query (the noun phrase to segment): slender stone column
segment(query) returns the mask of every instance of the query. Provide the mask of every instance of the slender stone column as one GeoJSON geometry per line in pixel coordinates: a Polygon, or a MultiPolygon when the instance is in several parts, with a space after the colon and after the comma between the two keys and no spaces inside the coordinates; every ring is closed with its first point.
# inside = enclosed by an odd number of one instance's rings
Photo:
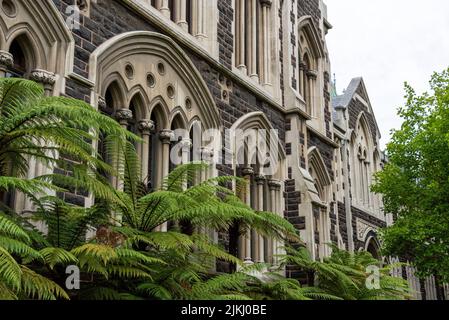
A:
{"type": "MultiPolygon", "coordinates": [[[[281,183],[279,181],[275,180],[269,180],[268,184],[268,186],[269,184],[271,205],[270,204],[271,209],[270,210],[274,213],[280,215],[280,208],[279,204],[280,198],[281,183]]],[[[276,239],[269,239],[269,244],[270,242],[268,256],[270,257],[270,261],[269,262],[275,265],[278,263],[277,259],[274,255],[278,254],[279,241],[276,239]]]]}
{"type": "Polygon", "coordinates": [[[169,6],[169,0],[161,0],[161,5],[159,9],[163,15],[167,17],[167,18],[171,18],[171,12],[169,6]]]}
{"type": "Polygon", "coordinates": [[[14,63],[13,56],[9,52],[0,50],[0,78],[3,77],[5,77],[8,70],[8,69],[12,67],[14,63]]]}
{"type": "Polygon", "coordinates": [[[366,187],[366,192],[365,205],[368,207],[372,208],[371,202],[370,183],[370,177],[369,172],[370,162],[367,158],[364,162],[365,175],[366,187]]]}
{"type": "MultiPolygon", "coordinates": [[[[191,139],[187,138],[184,138],[181,142],[181,148],[182,160],[181,158],[182,164],[188,164],[190,161],[190,154],[191,148],[193,144],[191,139]]],[[[188,181],[185,181],[183,187],[184,190],[187,190],[188,186],[188,181]]]]}
{"type": "MultiPolygon", "coordinates": [[[[30,80],[32,80],[42,85],[46,96],[51,96],[52,94],[54,85],[56,81],[56,77],[55,74],[44,70],[34,70],[30,75],[30,80]]],[[[43,163],[39,161],[36,161],[35,168],[34,176],[36,177],[44,175],[45,167],[43,163]]]]}
{"type": "Polygon", "coordinates": [[[259,77],[257,73],[257,58],[258,60],[257,51],[258,40],[257,25],[257,14],[258,10],[257,5],[258,5],[257,0],[248,0],[249,4],[248,5],[249,11],[247,15],[247,20],[246,27],[247,25],[246,36],[249,41],[249,45],[246,51],[246,59],[248,62],[248,72],[251,78],[258,82],[259,81],[259,77]]]}
{"type": "Polygon", "coordinates": [[[180,27],[186,31],[188,31],[189,27],[187,20],[187,1],[185,0],[175,0],[175,21],[180,27]]]}
{"type": "Polygon", "coordinates": [[[315,86],[315,82],[317,78],[318,74],[318,72],[313,70],[308,70],[306,74],[308,79],[308,91],[309,101],[307,101],[309,109],[311,116],[315,111],[315,106],[314,108],[315,100],[314,90],[315,86]]]}
{"type": "Polygon", "coordinates": [[[186,164],[190,162],[190,156],[191,148],[193,144],[191,139],[187,138],[186,138],[181,141],[181,142],[182,164],[186,164]]]}
{"type": "MultiPolygon", "coordinates": [[[[298,88],[299,92],[304,98],[306,94],[305,90],[306,86],[305,79],[304,73],[307,72],[307,66],[302,62],[300,62],[299,65],[299,73],[298,88]]],[[[299,59],[302,59],[302,57],[299,57],[299,59]]]]}
{"type": "MultiPolygon", "coordinates": [[[[170,145],[172,140],[173,142],[174,138],[174,132],[171,130],[166,129],[159,132],[159,138],[162,144],[162,170],[161,179],[159,180],[161,185],[162,186],[164,179],[168,176],[169,172],[170,164],[170,145]]],[[[159,227],[159,231],[164,232],[166,232],[168,227],[167,223],[164,223],[163,225],[159,227]]]]}
{"type": "MultiPolygon", "coordinates": [[[[122,128],[126,130],[128,126],[129,122],[129,121],[133,119],[133,114],[131,110],[123,108],[124,109],[120,109],[115,112],[115,117],[116,119],[122,127],[122,128]]],[[[116,159],[117,163],[113,164],[113,165],[120,174],[123,174],[123,169],[124,171],[122,160],[121,155],[117,155],[119,159],[116,159]]],[[[115,185],[116,189],[121,190],[123,190],[124,186],[124,182],[119,178],[114,177],[113,181],[113,185],[115,185]]]]}
{"type": "MultiPolygon", "coordinates": [[[[264,211],[264,193],[265,183],[266,181],[265,176],[261,175],[256,176],[257,192],[257,210],[260,212],[264,211]]],[[[258,258],[257,262],[261,263],[265,263],[265,240],[263,236],[262,235],[258,235],[257,239],[258,243],[258,258]]]]}
{"type": "Polygon", "coordinates": [[[141,133],[142,137],[144,141],[141,148],[141,154],[142,176],[144,183],[148,183],[150,178],[149,175],[149,164],[150,156],[151,136],[155,129],[155,125],[153,121],[146,119],[139,121],[138,128],[141,133]]]}
{"type": "Polygon", "coordinates": [[[263,70],[262,75],[263,76],[262,81],[264,86],[271,86],[271,63],[272,65],[271,56],[271,41],[270,12],[272,4],[272,0],[259,0],[262,7],[261,14],[263,44],[262,43],[261,51],[263,52],[262,57],[262,61],[261,66],[263,66],[263,70]]]}
{"type": "MultiPolygon", "coordinates": [[[[244,177],[244,178],[247,182],[246,188],[245,195],[246,204],[250,206],[251,206],[251,178],[254,174],[254,170],[252,167],[248,167],[243,169],[242,173],[244,177]]],[[[246,264],[251,264],[253,263],[252,256],[252,245],[251,247],[252,239],[252,234],[251,230],[247,230],[247,232],[244,238],[244,242],[245,244],[244,246],[245,250],[244,259],[246,264]]]]}
{"type": "Polygon", "coordinates": [[[236,42],[238,49],[236,53],[237,61],[237,65],[238,69],[242,71],[243,73],[247,74],[247,67],[245,63],[245,54],[246,50],[245,41],[245,33],[246,9],[245,0],[236,0],[236,4],[238,5],[238,12],[237,19],[236,23],[238,27],[238,31],[236,37],[236,42]]]}

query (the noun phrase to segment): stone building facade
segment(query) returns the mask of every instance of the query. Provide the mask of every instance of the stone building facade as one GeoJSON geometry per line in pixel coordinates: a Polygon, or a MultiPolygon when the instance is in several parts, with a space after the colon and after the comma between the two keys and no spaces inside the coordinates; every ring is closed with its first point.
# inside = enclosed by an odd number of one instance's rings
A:
{"type": "MultiPolygon", "coordinates": [[[[143,176],[155,187],[170,170],[170,152],[173,144],[180,141],[190,151],[194,149],[211,166],[203,178],[225,175],[238,175],[250,181],[241,198],[256,209],[275,212],[289,220],[300,232],[314,258],[320,259],[330,254],[329,242],[351,251],[367,250],[378,256],[379,242],[376,230],[392,222],[382,209],[382,198],[369,192],[372,175],[381,169],[385,159],[379,145],[380,134],[363,80],[354,78],[343,96],[332,96],[330,57],[326,44],[326,35],[332,27],[327,18],[327,8],[321,0],[0,0],[0,76],[18,76],[32,79],[43,84],[48,95],[64,95],[83,100],[99,110],[116,118],[123,125],[141,136],[145,142],[137,148],[142,161],[143,176]],[[276,146],[276,154],[270,154],[268,162],[277,169],[267,172],[259,141],[253,141],[256,153],[243,149],[243,163],[236,161],[238,138],[224,133],[238,130],[265,130],[272,133],[275,143],[270,143],[269,152],[276,146]],[[205,133],[214,130],[222,133],[219,145],[211,143],[212,137],[205,138],[205,133]]],[[[279,243],[250,232],[234,242],[228,234],[210,232],[215,240],[248,262],[274,262],[273,255],[278,251],[279,243]]],[[[75,192],[59,195],[71,203],[89,207],[93,202],[92,196],[75,192]]],[[[13,204],[20,211],[31,210],[25,199],[16,198],[13,204]]],[[[29,177],[42,174],[48,170],[37,163],[29,177]]],[[[297,270],[288,270],[287,274],[294,277],[297,270]]],[[[228,266],[218,266],[223,272],[228,266]]]]}

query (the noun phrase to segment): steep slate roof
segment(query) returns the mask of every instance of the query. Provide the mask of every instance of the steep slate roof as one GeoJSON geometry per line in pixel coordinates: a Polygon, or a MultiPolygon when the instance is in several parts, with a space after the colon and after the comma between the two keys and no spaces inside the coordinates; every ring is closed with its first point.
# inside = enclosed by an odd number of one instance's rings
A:
{"type": "Polygon", "coordinates": [[[341,108],[347,108],[357,92],[358,88],[361,87],[365,94],[367,105],[368,103],[369,112],[373,115],[375,124],[378,131],[380,133],[379,127],[374,113],[372,109],[371,103],[362,77],[357,77],[352,79],[349,85],[343,94],[332,98],[332,104],[334,116],[336,116],[336,109],[341,108]]]}
{"type": "Polygon", "coordinates": [[[363,79],[362,77],[358,77],[352,79],[344,94],[340,95],[336,97],[332,100],[332,104],[334,109],[339,108],[347,108],[352,99],[357,91],[357,90],[362,82],[363,84],[363,79]]]}

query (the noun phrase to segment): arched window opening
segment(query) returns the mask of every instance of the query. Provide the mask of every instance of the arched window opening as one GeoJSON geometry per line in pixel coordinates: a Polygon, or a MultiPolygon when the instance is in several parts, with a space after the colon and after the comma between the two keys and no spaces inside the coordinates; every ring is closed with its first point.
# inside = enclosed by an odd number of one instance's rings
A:
{"type": "Polygon", "coordinates": [[[177,114],[172,122],[171,129],[174,134],[174,140],[170,145],[170,172],[174,170],[179,164],[187,162],[189,157],[185,158],[185,154],[186,150],[183,148],[182,141],[187,138],[184,136],[185,132],[185,126],[183,121],[181,115],[177,114]]]}
{"type": "Polygon", "coordinates": [[[10,47],[9,52],[13,55],[14,63],[7,74],[7,77],[26,78],[31,70],[30,63],[27,58],[27,54],[26,50],[28,50],[24,44],[28,41],[24,36],[20,36],[12,42],[10,47]]]}
{"type": "Polygon", "coordinates": [[[306,109],[309,114],[311,113],[311,89],[312,89],[311,85],[312,85],[308,75],[309,72],[311,67],[309,56],[306,53],[303,57],[303,64],[302,68],[303,68],[301,84],[302,86],[302,95],[306,104],[306,109]]]}
{"type": "Polygon", "coordinates": [[[371,254],[374,258],[380,261],[382,259],[379,246],[375,240],[375,238],[371,238],[369,241],[366,251],[371,254]]]}
{"type": "Polygon", "coordinates": [[[306,104],[306,109],[307,113],[315,118],[319,118],[321,114],[320,108],[317,108],[316,95],[317,88],[318,86],[317,81],[319,74],[320,59],[324,57],[323,52],[322,44],[320,40],[319,31],[315,29],[314,24],[310,17],[300,23],[298,47],[298,63],[296,70],[298,70],[294,76],[298,81],[297,89],[298,93],[302,96],[306,104]]]}

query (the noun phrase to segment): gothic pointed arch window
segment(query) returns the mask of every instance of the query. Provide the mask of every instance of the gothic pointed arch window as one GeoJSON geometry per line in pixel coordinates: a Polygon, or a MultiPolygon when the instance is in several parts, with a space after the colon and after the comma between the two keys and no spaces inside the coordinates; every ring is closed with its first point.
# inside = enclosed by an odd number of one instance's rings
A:
{"type": "Polygon", "coordinates": [[[330,235],[331,224],[330,223],[330,215],[329,211],[331,202],[332,202],[331,190],[332,181],[320,151],[315,147],[309,148],[308,155],[309,163],[308,165],[310,177],[314,183],[315,189],[311,194],[312,198],[313,214],[312,218],[313,224],[313,242],[315,250],[315,257],[320,259],[325,257],[330,253],[327,244],[331,242],[330,235]]]}
{"type": "Polygon", "coordinates": [[[324,56],[324,49],[320,37],[320,33],[316,28],[313,20],[309,15],[300,19],[299,23],[298,52],[298,59],[297,74],[293,77],[298,80],[296,89],[303,98],[306,104],[306,110],[312,117],[319,117],[321,112],[317,106],[318,104],[316,100],[318,95],[316,91],[319,84],[318,77],[320,73],[320,61],[324,56]]]}
{"type": "MultiPolygon", "coordinates": [[[[247,182],[241,188],[236,190],[242,201],[257,211],[270,211],[282,215],[282,205],[281,182],[285,179],[285,173],[282,168],[286,157],[285,152],[270,122],[263,112],[253,112],[242,117],[233,125],[230,131],[231,151],[233,155],[233,166],[236,175],[241,177],[247,182]]],[[[238,256],[249,263],[254,262],[260,262],[275,263],[275,257],[281,244],[270,238],[263,237],[252,230],[245,230],[246,234],[240,236],[237,242],[235,234],[231,234],[232,243],[239,243],[238,250],[238,256]]]]}
{"type": "Polygon", "coordinates": [[[363,112],[358,118],[351,143],[354,151],[353,154],[352,187],[353,194],[358,205],[371,209],[374,209],[375,203],[375,197],[371,192],[372,177],[374,173],[374,149],[372,137],[368,122],[363,112]]]}
{"type": "Polygon", "coordinates": [[[24,78],[29,73],[31,68],[29,58],[27,58],[25,46],[26,41],[26,37],[19,37],[12,42],[9,51],[12,56],[13,56],[14,62],[7,75],[7,77],[11,77],[24,78]]]}

